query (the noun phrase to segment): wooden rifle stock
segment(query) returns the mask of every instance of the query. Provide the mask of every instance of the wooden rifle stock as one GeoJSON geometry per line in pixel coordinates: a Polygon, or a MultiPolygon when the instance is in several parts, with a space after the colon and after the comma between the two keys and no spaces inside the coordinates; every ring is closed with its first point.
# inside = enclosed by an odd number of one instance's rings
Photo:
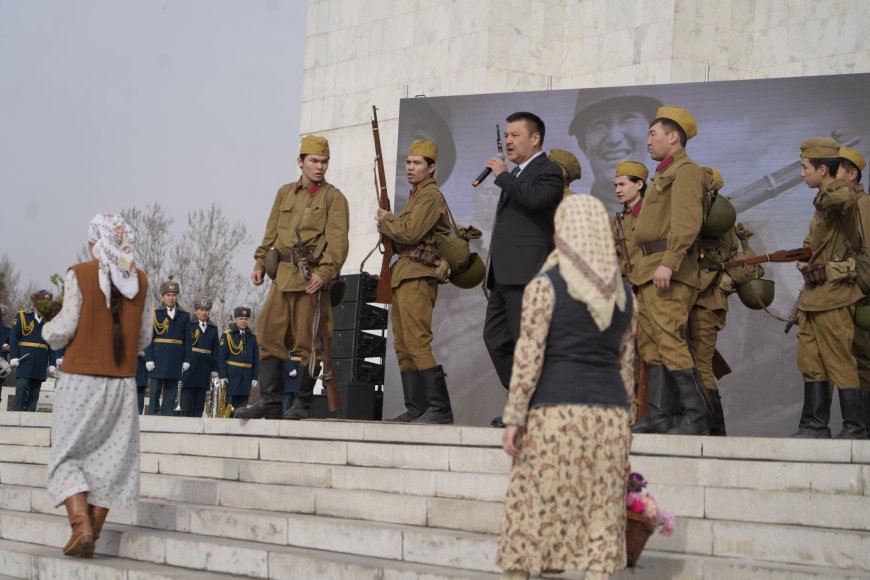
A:
{"type": "Polygon", "coordinates": [[[621,256],[625,262],[626,266],[626,273],[630,275],[632,267],[630,260],[624,228],[622,221],[622,213],[616,213],[615,220],[617,239],[620,249],[621,256]]]}
{"type": "Polygon", "coordinates": [[[727,269],[741,266],[771,262],[783,262],[806,261],[811,257],[812,253],[810,247],[797,248],[799,249],[783,250],[767,254],[726,262],[708,265],[706,269],[710,271],[723,271],[727,269]]]}
{"type": "MultiPolygon", "coordinates": [[[[375,149],[378,187],[378,202],[381,209],[391,212],[391,206],[386,185],[386,177],[377,117],[377,109],[373,105],[372,129],[375,149]]],[[[376,293],[376,301],[385,304],[390,304],[392,299],[391,276],[390,264],[394,253],[392,241],[381,235],[381,243],[383,250],[382,263],[376,293]]]]}

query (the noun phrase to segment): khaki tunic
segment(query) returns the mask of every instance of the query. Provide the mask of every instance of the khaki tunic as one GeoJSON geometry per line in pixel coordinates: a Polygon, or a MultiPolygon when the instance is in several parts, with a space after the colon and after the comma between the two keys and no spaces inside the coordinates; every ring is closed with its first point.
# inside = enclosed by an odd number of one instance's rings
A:
{"type": "MultiPolygon", "coordinates": [[[[296,228],[300,230],[303,246],[315,246],[325,241],[319,264],[311,270],[322,279],[324,288],[328,288],[338,276],[348,253],[349,212],[346,197],[337,189],[324,181],[319,184],[297,189],[297,182],[282,186],[278,191],[268,219],[262,243],[255,252],[256,267],[263,272],[266,251],[271,247],[286,255],[297,245],[296,228]]],[[[307,365],[312,355],[314,344],[313,328],[318,296],[323,319],[321,333],[332,333],[332,314],[327,291],[310,296],[304,292],[306,283],[297,265],[281,261],[260,317],[259,334],[260,358],[284,360],[291,349],[295,349],[301,357],[303,365],[307,365]]]]}
{"type": "MultiPolygon", "coordinates": [[[[435,278],[435,267],[413,260],[407,256],[400,256],[392,269],[392,286],[394,290],[391,311],[391,317],[395,348],[400,371],[426,370],[437,366],[431,348],[433,338],[432,327],[432,314],[437,296],[437,282],[435,278]]],[[[387,214],[378,227],[379,231],[392,241],[395,251],[399,253],[414,249],[419,243],[434,244],[436,233],[450,234],[451,230],[446,202],[434,179],[428,178],[421,182],[412,192],[408,203],[399,216],[387,214]]]]}
{"type": "MultiPolygon", "coordinates": [[[[798,335],[797,359],[804,381],[829,381],[840,388],[856,388],[859,383],[856,360],[851,351],[854,335],[853,306],[864,295],[853,281],[829,282],[805,287],[800,302],[800,321],[798,335]]],[[[859,222],[857,214],[857,195],[840,181],[836,181],[817,193],[814,201],[815,211],[805,243],[812,251],[809,265],[825,262],[836,262],[844,260],[853,254],[851,249],[859,246],[859,222]]]]}
{"type": "Polygon", "coordinates": [[[617,256],[621,274],[627,280],[629,280],[631,271],[643,256],[641,248],[633,243],[633,234],[637,218],[631,209],[627,208],[622,211],[614,215],[611,219],[611,226],[616,245],[617,256]],[[626,246],[628,254],[627,258],[623,256],[617,226],[617,220],[621,221],[626,246]]]}
{"type": "Polygon", "coordinates": [[[683,149],[674,155],[674,161],[660,172],[656,173],[649,185],[634,230],[634,244],[639,246],[643,243],[667,240],[667,250],[641,257],[632,274],[632,283],[639,286],[652,281],[654,272],[659,265],[667,266],[674,272],[671,279],[698,288],[700,284],[697,253],[692,247],[699,234],[702,223],[702,200],[704,177],[702,169],[686,155],[683,149]]]}
{"type": "MultiPolygon", "coordinates": [[[[312,274],[318,274],[326,288],[337,278],[348,255],[349,214],[347,200],[339,190],[325,181],[307,188],[303,186],[297,190],[299,181],[282,186],[278,191],[269,216],[262,242],[255,252],[256,267],[263,271],[265,255],[270,247],[274,247],[283,254],[289,254],[292,249],[297,246],[296,229],[300,230],[302,241],[305,246],[315,246],[325,238],[325,246],[318,266],[312,269],[312,274]]],[[[281,291],[304,291],[306,283],[296,265],[282,261],[279,265],[275,283],[281,291]]]]}

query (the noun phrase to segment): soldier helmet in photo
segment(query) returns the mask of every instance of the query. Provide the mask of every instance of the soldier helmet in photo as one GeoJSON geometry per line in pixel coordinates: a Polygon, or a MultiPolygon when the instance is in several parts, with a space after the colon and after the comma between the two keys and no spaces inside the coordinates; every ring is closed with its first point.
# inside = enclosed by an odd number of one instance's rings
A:
{"type": "Polygon", "coordinates": [[[863,172],[866,166],[866,161],[862,154],[855,149],[848,147],[840,147],[839,152],[839,157],[845,159],[854,165],[858,170],[863,172]]]}
{"type": "Polygon", "coordinates": [[[569,151],[561,149],[552,149],[549,154],[549,159],[561,167],[565,172],[567,176],[567,182],[570,183],[581,178],[582,172],[580,163],[576,156],[569,151]]]}
{"type": "Polygon", "coordinates": [[[330,155],[328,139],[315,135],[307,135],[302,138],[300,148],[299,155],[316,155],[329,157],[330,155]]]}
{"type": "Polygon", "coordinates": [[[162,283],[160,287],[160,295],[171,294],[180,294],[180,287],[179,283],[173,281],[171,275],[168,280],[162,283]]]}
{"type": "Polygon", "coordinates": [[[645,117],[648,123],[655,118],[654,113],[661,105],[661,101],[653,97],[644,95],[632,95],[606,96],[607,91],[593,90],[579,91],[576,106],[576,113],[569,127],[569,133],[577,138],[578,144],[583,151],[587,150],[586,131],[594,121],[607,114],[616,114],[622,112],[636,112],[645,117]],[[589,94],[597,95],[590,99],[589,94]]]}
{"type": "Polygon", "coordinates": [[[672,106],[661,106],[656,112],[656,119],[668,119],[676,123],[683,131],[686,135],[687,139],[690,139],[697,135],[697,125],[692,115],[686,110],[680,107],[672,106]]]}
{"type": "Polygon", "coordinates": [[[636,177],[646,181],[649,174],[649,170],[644,164],[630,160],[623,160],[616,165],[615,177],[623,176],[636,177]]]}
{"type": "Polygon", "coordinates": [[[194,301],[194,309],[200,309],[211,310],[213,305],[212,300],[206,297],[201,297],[194,301]]]}
{"type": "Polygon", "coordinates": [[[247,307],[236,307],[233,312],[234,319],[235,318],[243,317],[248,318],[252,317],[251,316],[251,308],[247,307]]]}
{"type": "Polygon", "coordinates": [[[838,142],[832,138],[828,137],[822,137],[820,138],[811,138],[804,141],[800,147],[800,157],[810,159],[838,159],[841,157],[840,152],[840,146],[838,142]]]}
{"type": "Polygon", "coordinates": [[[438,147],[436,143],[430,140],[422,139],[417,139],[412,142],[409,148],[408,157],[415,156],[421,156],[426,157],[434,161],[437,160],[438,152],[438,147]]]}

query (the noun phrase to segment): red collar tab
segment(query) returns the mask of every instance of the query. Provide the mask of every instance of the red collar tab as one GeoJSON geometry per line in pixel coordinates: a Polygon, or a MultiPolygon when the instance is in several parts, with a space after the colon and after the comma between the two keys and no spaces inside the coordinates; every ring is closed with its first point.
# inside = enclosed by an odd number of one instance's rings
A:
{"type": "Polygon", "coordinates": [[[640,200],[634,207],[632,207],[630,211],[632,212],[635,217],[636,217],[641,209],[644,200],[640,200]]]}
{"type": "Polygon", "coordinates": [[[670,156],[657,165],[656,170],[656,172],[661,172],[671,164],[672,164],[674,160],[674,156],[670,156]]]}
{"type": "MultiPolygon", "coordinates": [[[[314,183],[308,187],[308,191],[309,195],[314,195],[321,185],[318,183],[314,183]]],[[[305,186],[300,180],[297,184],[295,192],[297,192],[305,186]]]]}

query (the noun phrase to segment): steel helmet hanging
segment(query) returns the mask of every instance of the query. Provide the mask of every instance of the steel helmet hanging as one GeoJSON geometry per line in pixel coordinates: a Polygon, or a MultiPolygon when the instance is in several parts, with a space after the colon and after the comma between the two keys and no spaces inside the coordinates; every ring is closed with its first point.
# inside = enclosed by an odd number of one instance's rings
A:
{"type": "Polygon", "coordinates": [[[734,207],[728,199],[721,195],[716,195],[707,214],[701,229],[701,234],[708,237],[718,237],[723,235],[733,228],[736,222],[736,211],[734,207]]]}
{"type": "Polygon", "coordinates": [[[756,278],[738,287],[737,293],[742,303],[746,306],[751,309],[759,310],[768,307],[773,302],[774,296],[774,282],[766,279],[756,278]]]}
{"type": "Polygon", "coordinates": [[[468,259],[468,265],[464,270],[450,278],[450,283],[462,289],[470,289],[479,285],[482,281],[486,272],[485,264],[477,253],[471,253],[468,259]]]}

